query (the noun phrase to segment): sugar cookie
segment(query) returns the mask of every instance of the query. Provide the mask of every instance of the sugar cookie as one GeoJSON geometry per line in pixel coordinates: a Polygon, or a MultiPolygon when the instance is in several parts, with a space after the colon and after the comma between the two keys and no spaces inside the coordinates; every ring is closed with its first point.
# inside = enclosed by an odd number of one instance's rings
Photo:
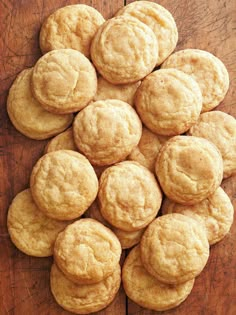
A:
{"type": "Polygon", "coordinates": [[[57,50],[54,50],[47,53],[38,60],[34,68],[32,76],[32,90],[35,97],[45,109],[53,113],[62,114],[75,112],[80,110],[86,106],[93,98],[97,89],[97,81],[96,72],[93,66],[87,58],[81,52],[71,49],[61,49],[57,50]]]}
{"type": "Polygon", "coordinates": [[[223,163],[222,158],[217,148],[212,143],[205,139],[196,137],[184,136],[175,136],[169,140],[164,144],[159,152],[156,163],[156,174],[163,190],[167,197],[175,202],[187,205],[193,205],[207,198],[211,194],[220,186],[223,176],[223,163]]]}
{"type": "Polygon", "coordinates": [[[171,214],[163,215],[152,222],[145,231],[141,240],[141,259],[146,270],[158,280],[164,283],[171,284],[177,284],[185,282],[194,278],[202,271],[206,264],[209,256],[209,245],[205,228],[192,218],[178,213],[173,213],[171,214]]]}
{"type": "Polygon", "coordinates": [[[116,227],[125,231],[135,231],[145,227],[156,217],[160,207],[162,199],[162,194],[158,184],[153,174],[147,169],[138,163],[131,161],[125,161],[106,169],[101,176],[99,182],[99,190],[98,197],[100,205],[100,210],[103,217],[111,224],[116,227]]]}
{"type": "Polygon", "coordinates": [[[70,128],[65,131],[59,134],[55,137],[49,141],[45,148],[44,152],[45,154],[51,152],[59,150],[69,150],[78,151],[76,146],[74,142],[73,132],[72,128],[70,128]]]}
{"type": "Polygon", "coordinates": [[[229,77],[228,72],[225,66],[222,61],[209,52],[197,49],[186,49],[177,52],[173,54],[162,64],[161,68],[175,68],[180,70],[192,76],[196,80],[199,85],[202,92],[203,99],[203,103],[202,112],[209,111],[218,105],[224,98],[228,90],[229,86],[229,77]]]}
{"type": "Polygon", "coordinates": [[[92,42],[91,49],[91,57],[94,64],[100,74],[108,81],[114,84],[125,84],[138,81],[150,73],[156,65],[158,56],[158,45],[155,34],[153,32],[149,27],[135,18],[124,16],[118,16],[107,21],[99,28],[92,42]]]}
{"type": "Polygon", "coordinates": [[[96,220],[85,218],[86,219],[81,219],[68,226],[64,231],[59,234],[56,240],[54,250],[54,258],[58,266],[67,277],[67,278],[76,283],[83,284],[87,284],[96,283],[108,277],[115,271],[120,259],[121,253],[121,246],[119,241],[112,231],[96,220]]]}
{"type": "Polygon", "coordinates": [[[147,272],[142,263],[140,255],[140,247],[136,246],[129,254],[126,259],[123,266],[122,271],[122,280],[125,292],[129,298],[142,307],[156,311],[162,311],[170,309],[176,307],[186,299],[190,293],[193,287],[194,283],[194,279],[188,281],[177,285],[171,285],[160,282],[150,274],[147,272]]]}
{"type": "Polygon", "coordinates": [[[77,152],[69,150],[58,150],[46,154],[38,160],[32,171],[30,181],[30,186],[33,198],[38,207],[48,216],[60,220],[68,220],[77,218],[82,215],[95,199],[98,191],[98,181],[95,173],[89,161],[81,154],[77,152]]]}
{"type": "Polygon", "coordinates": [[[41,105],[34,97],[31,91],[30,82],[33,68],[29,68],[22,71],[17,77],[9,91],[7,102],[7,109],[9,117],[12,123],[17,130],[26,136],[33,139],[38,140],[46,139],[52,136],[56,135],[64,130],[72,123],[73,117],[71,114],[63,115],[59,115],[50,113],[44,109],[41,105]]]}

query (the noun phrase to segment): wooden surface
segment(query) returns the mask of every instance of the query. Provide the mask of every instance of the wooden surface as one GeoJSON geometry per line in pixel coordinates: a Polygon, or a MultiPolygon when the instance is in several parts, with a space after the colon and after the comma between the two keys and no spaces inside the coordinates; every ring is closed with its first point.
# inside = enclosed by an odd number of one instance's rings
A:
{"type": "MultiPolygon", "coordinates": [[[[9,204],[14,196],[28,186],[30,172],[37,159],[42,155],[43,149],[47,141],[36,141],[28,139],[16,131],[9,121],[6,111],[6,101],[8,90],[17,74],[26,67],[33,66],[40,55],[38,43],[38,35],[40,26],[45,18],[59,7],[79,1],[54,0],[0,0],[0,172],[1,176],[0,187],[0,315],[45,315],[70,314],[55,304],[49,289],[49,272],[52,260],[48,258],[33,258],[20,253],[10,241],[6,226],[6,215],[9,204]]],[[[230,89],[219,109],[236,116],[235,88],[236,84],[236,0],[162,0],[158,2],[169,9],[175,18],[179,29],[179,41],[177,49],[186,48],[198,48],[208,50],[221,58],[229,70],[231,82],[230,89]]],[[[221,242],[211,248],[211,255],[207,266],[199,277],[189,298],[179,307],[170,311],[158,313],[146,310],[127,300],[122,289],[114,302],[105,310],[98,313],[102,315],[149,315],[160,314],[183,315],[187,314],[196,315],[236,315],[236,222],[235,222],[229,235],[221,242]]],[[[79,2],[95,6],[107,19],[125,4],[123,0],[88,1],[79,2]]],[[[223,187],[236,205],[236,178],[231,178],[223,182],[223,187]]]]}

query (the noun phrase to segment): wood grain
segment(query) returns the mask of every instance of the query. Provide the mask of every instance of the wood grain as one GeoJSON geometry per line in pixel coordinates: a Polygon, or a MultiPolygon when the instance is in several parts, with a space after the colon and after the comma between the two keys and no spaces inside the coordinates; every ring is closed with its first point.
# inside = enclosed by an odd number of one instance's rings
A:
{"type": "MultiPolygon", "coordinates": [[[[52,262],[52,258],[35,258],[24,255],[17,250],[10,241],[6,226],[6,218],[7,210],[12,199],[18,192],[28,187],[29,177],[33,166],[42,154],[46,141],[37,141],[28,139],[16,131],[9,121],[6,111],[6,99],[9,88],[18,73],[25,68],[33,66],[40,55],[38,40],[39,29],[44,19],[56,9],[65,5],[79,2],[89,4],[96,8],[107,18],[111,17],[124,3],[133,1],[93,0],[88,1],[44,0],[0,0],[0,147],[0,172],[1,176],[0,187],[0,309],[0,315],[49,315],[70,314],[56,305],[49,289],[49,271],[52,262]]],[[[179,31],[179,41],[177,49],[190,48],[198,48],[207,50],[214,53],[225,63],[230,74],[231,83],[229,92],[219,109],[236,116],[235,98],[236,74],[236,0],[197,0],[161,0],[157,2],[166,7],[175,17],[179,31]]],[[[236,315],[236,221],[229,235],[221,242],[211,248],[211,256],[206,268],[198,278],[190,296],[181,306],[173,310],[159,313],[145,310],[129,300],[127,304],[122,288],[114,303],[105,310],[98,314],[103,315],[149,315],[160,314],[183,315],[187,314],[196,315],[236,315]]],[[[236,205],[236,182],[235,177],[223,182],[223,187],[236,205]]]]}

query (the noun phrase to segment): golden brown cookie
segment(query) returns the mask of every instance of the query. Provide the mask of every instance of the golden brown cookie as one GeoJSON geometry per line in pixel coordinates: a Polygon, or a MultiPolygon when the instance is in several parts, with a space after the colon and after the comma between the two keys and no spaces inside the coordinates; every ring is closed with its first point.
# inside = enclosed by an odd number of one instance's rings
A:
{"type": "Polygon", "coordinates": [[[202,107],[202,95],[199,87],[195,80],[183,72],[175,69],[165,69],[161,70],[158,70],[150,74],[143,80],[135,95],[135,104],[138,114],[145,125],[153,132],[160,135],[169,136],[178,135],[185,132],[198,120],[202,107]]]}
{"type": "Polygon", "coordinates": [[[161,147],[169,138],[169,137],[162,136],[155,134],[145,127],[143,127],[142,130],[142,135],[140,140],[138,144],[132,151],[129,155],[127,159],[135,161],[139,163],[147,168],[152,172],[155,172],[155,164],[157,157],[159,151],[161,147]]]}
{"type": "Polygon", "coordinates": [[[186,299],[190,293],[193,287],[194,283],[194,279],[187,281],[187,282],[176,285],[165,284],[159,281],[146,271],[142,263],[140,255],[140,247],[136,246],[129,254],[126,259],[123,266],[122,271],[122,281],[124,289],[128,297],[136,303],[142,307],[156,311],[162,311],[170,309],[176,307],[186,299]]]}
{"type": "Polygon", "coordinates": [[[112,231],[96,220],[85,218],[86,219],[81,219],[68,226],[64,231],[59,234],[56,240],[54,250],[54,258],[58,266],[63,272],[67,278],[76,283],[83,284],[90,284],[99,282],[111,275],[116,269],[120,259],[121,253],[121,246],[119,241],[112,231]]]}
{"type": "Polygon", "coordinates": [[[80,217],[92,203],[96,197],[98,189],[98,182],[97,177],[89,161],[81,154],[77,152],[69,150],[58,150],[46,154],[38,160],[32,171],[30,181],[30,186],[33,198],[37,206],[48,216],[58,220],[68,220],[80,217]]]}
{"type": "Polygon", "coordinates": [[[157,61],[157,65],[161,64],[172,52],[175,48],[178,40],[178,32],[176,24],[174,19],[170,12],[162,6],[156,3],[147,1],[135,1],[121,8],[116,14],[116,16],[121,15],[129,16],[136,18],[145,24],[152,29],[157,39],[159,47],[159,56],[157,61]]]}
{"type": "Polygon", "coordinates": [[[54,50],[47,53],[38,60],[34,68],[31,81],[33,94],[43,107],[50,112],[60,114],[70,113],[78,111],[85,107],[93,98],[97,89],[97,78],[95,69],[88,59],[81,53],[72,49],[61,49],[57,50],[54,50]]]}
{"type": "Polygon", "coordinates": [[[100,76],[98,79],[98,83],[97,92],[94,98],[94,101],[110,99],[117,99],[126,102],[132,106],[134,105],[134,96],[137,89],[141,82],[140,81],[128,84],[116,85],[113,84],[107,81],[102,77],[100,76]]]}
{"type": "Polygon", "coordinates": [[[90,6],[82,4],[76,4],[63,7],[57,10],[46,19],[41,28],[40,35],[40,47],[42,52],[46,53],[52,50],[58,49],[69,48],[77,50],[84,54],[86,57],[90,57],[90,47],[92,39],[94,36],[100,25],[102,25],[105,21],[102,15],[97,10],[90,6]]]}
{"type": "Polygon", "coordinates": [[[222,155],[224,168],[224,172],[223,176],[226,178],[236,173],[236,121],[234,117],[223,112],[219,111],[214,111],[210,112],[201,114],[199,119],[197,123],[191,127],[188,133],[190,135],[200,137],[207,139],[216,145],[222,155]]]}
{"type": "Polygon", "coordinates": [[[228,90],[229,86],[229,77],[228,72],[225,66],[222,61],[212,54],[206,51],[201,50],[197,49],[186,49],[177,52],[173,54],[162,64],[161,68],[175,68],[184,72],[192,76],[196,81],[199,85],[202,93],[203,99],[203,103],[202,112],[209,111],[218,105],[224,98],[228,90]]]}
{"type": "Polygon", "coordinates": [[[98,197],[100,205],[100,210],[103,217],[111,224],[116,227],[125,231],[135,231],[145,227],[155,218],[160,208],[162,198],[162,194],[158,184],[153,174],[146,168],[136,162],[130,161],[124,161],[106,169],[101,176],[99,182],[99,190],[98,197]]]}
{"type": "Polygon", "coordinates": [[[59,232],[61,232],[70,222],[57,221],[46,216],[40,211],[33,200],[30,190],[26,189],[15,196],[9,208],[7,220],[8,231],[12,241],[18,249],[28,255],[39,257],[45,257],[53,255],[53,251],[54,243],[59,232]]]}
{"type": "Polygon", "coordinates": [[[69,150],[78,151],[78,150],[74,142],[73,131],[73,130],[74,129],[70,128],[65,131],[59,134],[55,137],[49,141],[44,150],[44,152],[45,154],[51,152],[59,150],[69,150]]]}
{"type": "Polygon", "coordinates": [[[211,194],[220,186],[223,176],[223,163],[221,155],[217,148],[212,143],[205,139],[196,137],[182,136],[175,136],[169,140],[164,144],[159,152],[156,163],[156,174],[163,190],[167,197],[175,202],[187,205],[193,205],[205,199],[211,194]]]}
{"type": "Polygon", "coordinates": [[[167,198],[164,201],[162,205],[162,214],[179,213],[191,217],[196,220],[205,227],[207,234],[208,239],[210,246],[218,242],[224,238],[228,233],[233,222],[234,213],[234,209],[229,197],[220,186],[217,190],[206,199],[199,203],[191,206],[182,205],[177,203],[173,202],[167,198]]]}
{"type": "Polygon", "coordinates": [[[134,18],[126,16],[118,16],[107,21],[99,28],[92,42],[91,49],[91,57],[94,64],[100,74],[108,81],[114,84],[125,84],[139,81],[151,72],[157,63],[158,53],[158,45],[155,34],[153,32],[147,25],[134,18]]]}
{"type": "Polygon", "coordinates": [[[113,164],[120,161],[124,160],[127,156],[138,143],[141,137],[142,127],[140,119],[134,109],[128,104],[119,100],[102,100],[89,104],[86,108],[79,112],[75,118],[73,125],[74,137],[75,142],[80,151],[89,159],[92,164],[100,166],[113,164]]]}
{"type": "Polygon", "coordinates": [[[112,274],[108,277],[100,282],[95,284],[79,285],[74,283],[65,277],[55,263],[52,266],[50,277],[50,284],[52,293],[55,299],[60,306],[66,310],[72,312],[76,314],[88,314],[99,311],[106,307],[112,302],[116,295],[119,289],[121,280],[121,274],[120,267],[118,264],[112,274]]]}
{"type": "Polygon", "coordinates": [[[44,109],[41,105],[34,97],[31,91],[30,82],[33,68],[23,70],[23,71],[18,75],[10,89],[7,101],[7,109],[9,117],[12,123],[17,130],[26,136],[33,139],[38,140],[46,139],[59,133],[66,129],[72,122],[73,118],[72,114],[63,115],[59,115],[50,113],[44,109]]]}
{"type": "Polygon", "coordinates": [[[147,271],[158,280],[164,283],[171,284],[179,284],[195,278],[202,271],[206,264],[209,256],[209,245],[205,228],[195,220],[187,216],[176,213],[163,215],[152,222],[145,231],[141,240],[141,256],[142,262],[147,271]]]}

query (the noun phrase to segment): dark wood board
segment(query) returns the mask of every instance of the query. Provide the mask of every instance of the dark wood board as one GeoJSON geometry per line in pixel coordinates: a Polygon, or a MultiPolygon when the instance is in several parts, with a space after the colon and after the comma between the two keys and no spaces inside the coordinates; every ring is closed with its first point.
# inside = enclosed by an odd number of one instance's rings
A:
{"type": "MultiPolygon", "coordinates": [[[[98,0],[84,1],[50,0],[0,0],[0,173],[1,177],[0,186],[0,315],[44,315],[69,314],[58,306],[54,301],[49,289],[49,273],[52,258],[35,258],[27,256],[19,252],[10,241],[6,226],[6,215],[10,202],[17,193],[28,187],[29,177],[33,166],[42,154],[46,141],[31,140],[18,133],[10,122],[6,112],[6,99],[9,88],[18,73],[25,68],[33,66],[40,55],[38,40],[39,29],[43,21],[47,16],[58,8],[68,4],[77,3],[85,3],[96,8],[107,18],[111,17],[127,1],[98,0]]],[[[179,31],[179,41],[177,49],[190,48],[198,48],[207,50],[218,56],[225,64],[230,74],[230,89],[225,99],[218,108],[236,117],[235,87],[236,83],[236,0],[212,0],[208,1],[200,0],[162,0],[157,2],[170,10],[176,20],[179,31]]],[[[197,279],[193,290],[188,299],[179,307],[170,311],[163,312],[163,314],[179,315],[232,315],[236,314],[236,221],[228,236],[221,242],[211,248],[211,255],[208,263],[202,274],[197,279]]],[[[121,288],[116,300],[105,310],[98,313],[102,315],[147,315],[162,314],[146,310],[127,300],[121,288]]],[[[224,181],[222,185],[236,207],[236,181],[233,177],[224,181]]]]}

